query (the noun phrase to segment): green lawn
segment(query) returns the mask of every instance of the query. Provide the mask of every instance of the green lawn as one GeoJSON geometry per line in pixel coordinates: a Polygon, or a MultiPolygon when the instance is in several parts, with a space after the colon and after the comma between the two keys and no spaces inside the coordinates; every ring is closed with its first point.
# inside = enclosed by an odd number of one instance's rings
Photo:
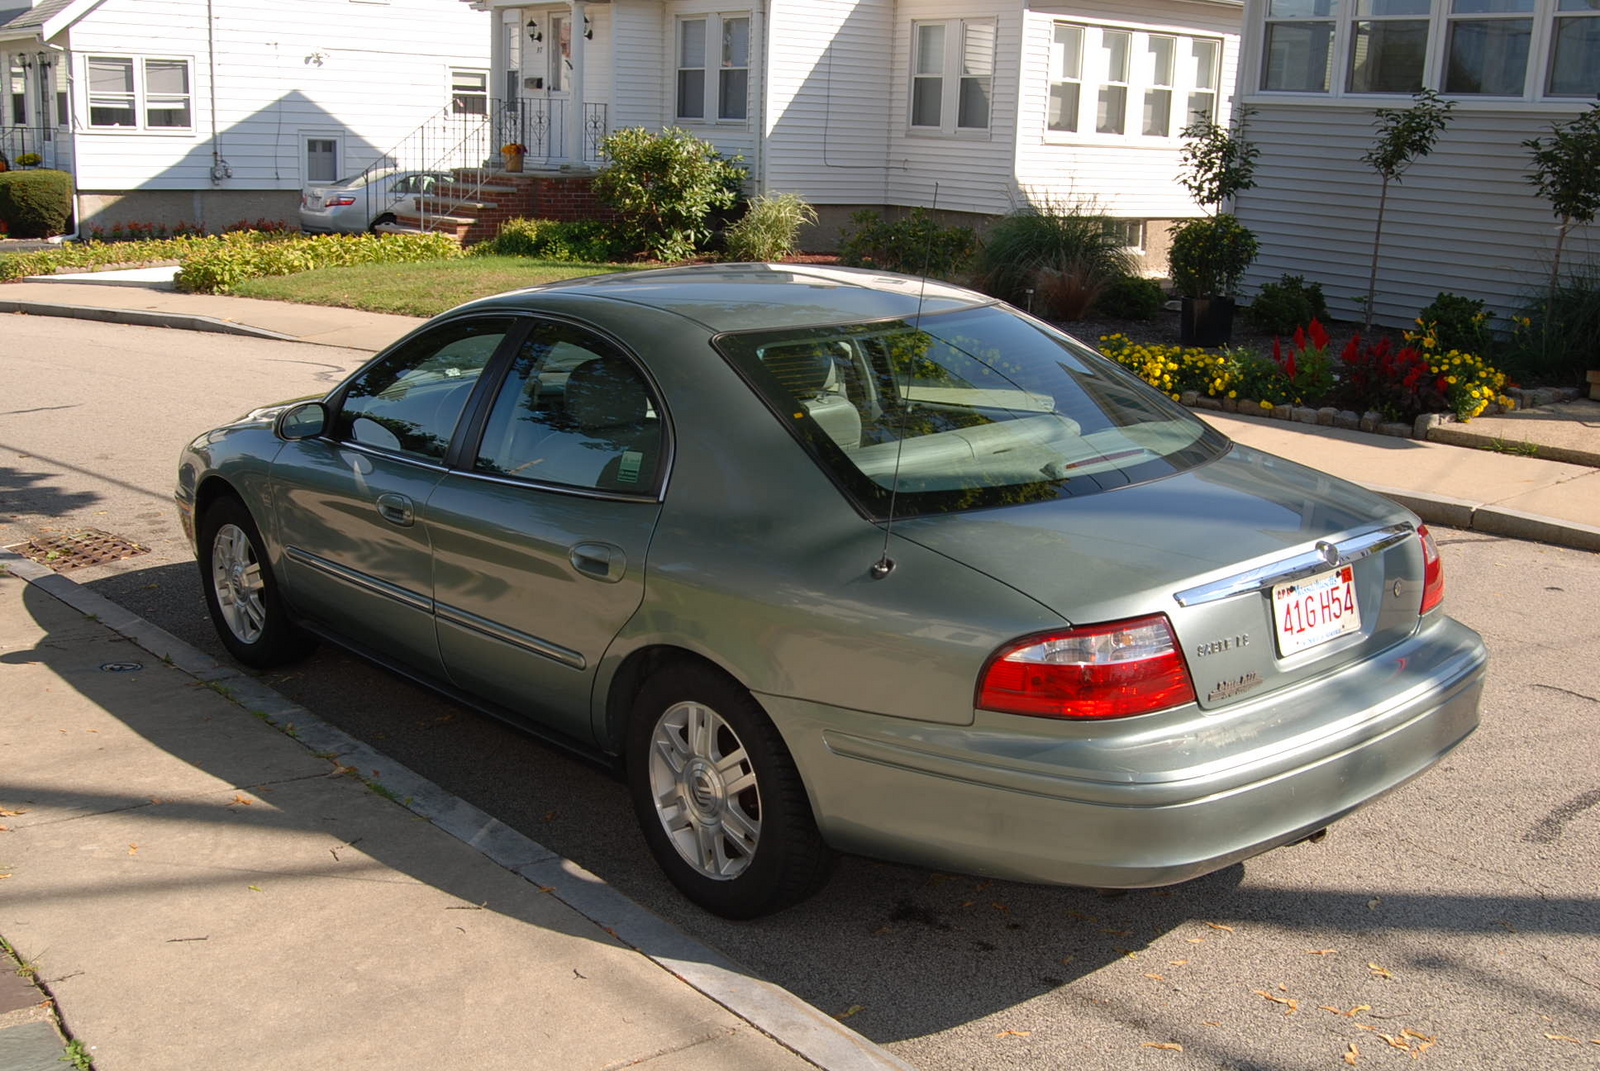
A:
{"type": "Polygon", "coordinates": [[[634,269],[634,265],[565,263],[513,257],[472,256],[463,258],[413,263],[373,264],[320,269],[284,276],[251,279],[237,286],[236,294],[247,297],[343,307],[416,316],[431,316],[466,301],[527,286],[579,276],[634,269]]]}

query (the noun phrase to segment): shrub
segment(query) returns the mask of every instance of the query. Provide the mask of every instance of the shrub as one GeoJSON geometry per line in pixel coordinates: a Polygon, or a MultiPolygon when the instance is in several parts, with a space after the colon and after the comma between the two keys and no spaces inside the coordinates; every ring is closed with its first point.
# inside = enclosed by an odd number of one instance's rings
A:
{"type": "Polygon", "coordinates": [[[218,239],[184,237],[175,239],[142,241],[135,243],[109,243],[93,241],[63,245],[58,248],[27,253],[12,254],[0,257],[0,281],[9,281],[32,275],[49,274],[62,269],[93,270],[107,266],[134,263],[178,260],[216,243],[218,239]]]}
{"type": "Polygon", "coordinates": [[[1278,282],[1263,284],[1247,311],[1248,319],[1262,330],[1278,335],[1287,335],[1315,320],[1327,320],[1328,310],[1320,284],[1314,282],[1308,283],[1303,276],[1284,274],[1278,282]]]}
{"type": "Polygon", "coordinates": [[[815,224],[818,219],[815,209],[796,194],[761,195],[750,202],[744,215],[724,233],[726,258],[733,261],[772,261],[781,259],[793,250],[800,227],[805,224],[815,224]]]}
{"type": "Polygon", "coordinates": [[[1169,264],[1174,285],[1183,296],[1192,298],[1227,295],[1233,293],[1245,271],[1256,256],[1258,246],[1254,235],[1231,215],[1225,214],[1191,219],[1176,225],[1169,254],[1169,264]]]}
{"type": "Polygon", "coordinates": [[[234,232],[221,237],[184,259],[174,281],[177,289],[191,292],[226,293],[244,279],[289,274],[320,268],[367,263],[394,263],[442,259],[462,255],[453,238],[442,234],[344,235],[280,236],[255,232],[234,232]]]}
{"type": "Polygon", "coordinates": [[[867,267],[946,279],[962,274],[970,263],[977,246],[976,236],[971,228],[963,226],[941,226],[926,209],[916,208],[902,218],[890,222],[872,209],[859,210],[851,215],[852,229],[846,230],[841,237],[840,260],[846,266],[867,267]]]}
{"type": "Polygon", "coordinates": [[[1144,321],[1156,318],[1163,310],[1166,300],[1166,295],[1161,285],[1156,280],[1130,275],[1111,282],[1102,292],[1095,306],[1099,314],[1113,318],[1144,321]]]}
{"type": "Polygon", "coordinates": [[[1491,316],[1482,300],[1471,299],[1441,291],[1432,303],[1422,310],[1417,319],[1417,324],[1436,338],[1440,346],[1447,350],[1453,349],[1480,355],[1487,355],[1493,347],[1493,337],[1489,328],[1491,316]]]}
{"type": "Polygon", "coordinates": [[[602,153],[611,162],[594,177],[593,189],[599,201],[616,213],[618,233],[630,250],[666,261],[686,259],[710,236],[709,218],[714,209],[732,206],[746,173],[734,161],[724,160],[710,143],[676,127],[655,135],[642,128],[626,128],[613,133],[602,141],[602,153]]]}
{"type": "Polygon", "coordinates": [[[1572,271],[1547,294],[1527,305],[1514,320],[1510,337],[1500,350],[1505,368],[1523,381],[1557,385],[1573,385],[1581,382],[1585,371],[1597,368],[1597,342],[1600,337],[1600,263],[1572,271]]]}
{"type": "Polygon", "coordinates": [[[529,219],[514,219],[504,223],[496,236],[473,247],[470,251],[473,255],[497,255],[526,257],[566,262],[603,263],[627,254],[620,249],[609,225],[599,220],[564,221],[529,219]]]}
{"type": "Polygon", "coordinates": [[[978,286],[991,294],[1044,315],[1071,320],[1081,318],[1111,282],[1132,275],[1136,264],[1110,218],[1079,205],[1044,202],[1003,217],[987,233],[977,259],[978,286]]]}
{"type": "Polygon", "coordinates": [[[63,171],[44,169],[0,173],[0,218],[7,222],[9,235],[14,238],[42,238],[65,233],[73,211],[73,188],[71,176],[63,171]]]}

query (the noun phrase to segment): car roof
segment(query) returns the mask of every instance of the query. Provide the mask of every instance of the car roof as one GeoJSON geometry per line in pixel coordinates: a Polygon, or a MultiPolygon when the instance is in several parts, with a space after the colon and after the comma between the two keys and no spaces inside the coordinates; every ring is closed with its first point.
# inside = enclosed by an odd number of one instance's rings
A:
{"type": "Polygon", "coordinates": [[[994,298],[940,281],[874,270],[803,264],[724,263],[686,266],[574,278],[486,298],[457,310],[520,309],[539,311],[582,304],[592,308],[595,300],[667,310],[719,333],[759,329],[833,324],[897,318],[995,304],[994,298]]]}

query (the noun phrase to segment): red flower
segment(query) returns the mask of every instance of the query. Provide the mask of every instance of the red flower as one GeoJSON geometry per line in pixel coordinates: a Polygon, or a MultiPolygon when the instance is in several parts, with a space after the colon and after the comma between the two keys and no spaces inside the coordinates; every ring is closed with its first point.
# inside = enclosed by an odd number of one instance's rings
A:
{"type": "Polygon", "coordinates": [[[1304,328],[1297,327],[1293,336],[1295,345],[1297,349],[1303,351],[1306,347],[1306,338],[1304,328]]]}
{"type": "Polygon", "coordinates": [[[1313,318],[1310,324],[1310,337],[1314,348],[1322,349],[1326,347],[1329,341],[1329,336],[1318,320],[1313,318]]]}

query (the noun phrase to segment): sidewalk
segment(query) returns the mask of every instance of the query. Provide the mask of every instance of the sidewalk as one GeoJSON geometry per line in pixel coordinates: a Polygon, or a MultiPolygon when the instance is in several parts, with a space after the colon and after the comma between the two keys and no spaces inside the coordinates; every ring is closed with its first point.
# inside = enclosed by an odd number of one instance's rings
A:
{"type": "Polygon", "coordinates": [[[906,1068],[904,1064],[787,992],[751,977],[583,871],[263,688],[64,578],[10,554],[0,579],[0,655],[7,699],[0,761],[0,933],[45,988],[40,993],[5,967],[0,985],[0,1071],[60,1069],[65,1052],[46,999],[100,1071],[133,1071],[185,1067],[262,1068],[596,1069],[622,1066],[675,1071],[906,1068]]]}
{"type": "MultiPolygon", "coordinates": [[[[1322,426],[1204,412],[1199,414],[1239,442],[1295,460],[1389,495],[1434,524],[1600,551],[1600,467],[1600,431],[1600,402],[1582,401],[1445,426],[1434,435],[1449,442],[1401,439],[1322,426]],[[1493,450],[1520,441],[1535,444],[1543,456],[1498,453],[1493,450]]],[[[228,332],[377,351],[422,322],[414,318],[316,306],[209,295],[182,294],[161,288],[173,269],[54,276],[0,286],[0,312],[75,316],[120,322],[228,332]]]]}

